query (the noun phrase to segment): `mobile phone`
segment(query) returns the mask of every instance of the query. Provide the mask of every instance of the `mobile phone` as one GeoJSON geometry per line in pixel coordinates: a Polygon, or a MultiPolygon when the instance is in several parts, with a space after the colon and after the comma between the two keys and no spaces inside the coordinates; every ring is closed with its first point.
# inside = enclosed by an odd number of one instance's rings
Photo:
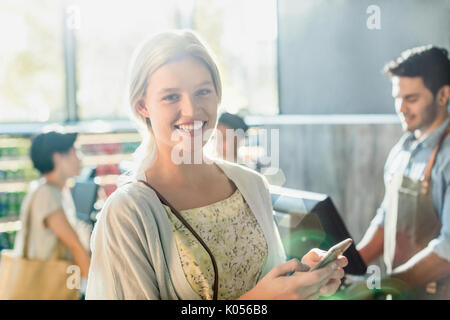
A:
{"type": "Polygon", "coordinates": [[[351,238],[348,238],[330,248],[327,252],[322,258],[310,271],[314,271],[318,269],[322,268],[326,266],[330,263],[334,261],[351,246],[352,242],[353,242],[351,238]]]}

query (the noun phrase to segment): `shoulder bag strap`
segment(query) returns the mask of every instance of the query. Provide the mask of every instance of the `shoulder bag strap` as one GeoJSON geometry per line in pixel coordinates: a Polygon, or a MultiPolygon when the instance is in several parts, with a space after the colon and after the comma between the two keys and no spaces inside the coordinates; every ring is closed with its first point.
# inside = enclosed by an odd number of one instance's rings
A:
{"type": "Polygon", "coordinates": [[[24,213],[23,219],[24,219],[22,226],[23,227],[24,239],[22,257],[26,259],[28,258],[29,237],[30,232],[31,228],[31,212],[32,204],[39,187],[38,186],[32,195],[31,194],[31,198],[29,201],[27,210],[24,213]]]}
{"type": "Polygon", "coordinates": [[[155,189],[147,182],[143,180],[137,180],[143,183],[150,188],[155,192],[162,203],[168,206],[175,215],[184,225],[194,236],[200,243],[202,245],[209,255],[213,265],[215,275],[214,279],[213,292],[213,300],[217,300],[218,296],[218,284],[219,280],[218,275],[218,270],[216,261],[211,251],[201,237],[197,233],[175,208],[155,189]]]}

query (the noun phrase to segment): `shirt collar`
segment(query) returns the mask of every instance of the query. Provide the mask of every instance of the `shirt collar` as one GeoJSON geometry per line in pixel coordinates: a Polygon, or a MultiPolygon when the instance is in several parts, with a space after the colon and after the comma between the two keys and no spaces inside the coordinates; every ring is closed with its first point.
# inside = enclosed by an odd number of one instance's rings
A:
{"type": "Polygon", "coordinates": [[[422,144],[427,147],[434,148],[437,144],[440,138],[444,132],[447,126],[450,122],[450,117],[448,117],[441,125],[430,133],[420,139],[422,144]]]}
{"type": "Polygon", "coordinates": [[[413,132],[409,132],[405,135],[403,143],[403,149],[414,149],[420,145],[427,147],[433,148],[438,142],[445,129],[450,122],[450,116],[440,126],[428,134],[427,134],[416,140],[413,132]]]}

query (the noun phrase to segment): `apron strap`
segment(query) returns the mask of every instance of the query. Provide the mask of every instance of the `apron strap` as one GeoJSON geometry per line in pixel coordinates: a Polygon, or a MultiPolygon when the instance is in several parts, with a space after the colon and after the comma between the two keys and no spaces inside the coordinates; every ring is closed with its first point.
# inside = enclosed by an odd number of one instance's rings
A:
{"type": "Polygon", "coordinates": [[[428,193],[430,188],[431,174],[432,169],[434,165],[437,154],[443,142],[446,137],[450,132],[450,122],[441,136],[430,157],[427,164],[422,182],[422,191],[425,195],[426,194],[428,193]]]}
{"type": "Polygon", "coordinates": [[[213,293],[213,300],[218,300],[218,281],[219,283],[218,274],[218,269],[216,261],[211,251],[204,241],[190,225],[174,207],[155,189],[147,182],[143,180],[137,180],[144,184],[155,192],[162,203],[169,207],[174,214],[194,236],[197,239],[207,252],[212,262],[214,270],[215,278],[214,276],[213,293]]]}

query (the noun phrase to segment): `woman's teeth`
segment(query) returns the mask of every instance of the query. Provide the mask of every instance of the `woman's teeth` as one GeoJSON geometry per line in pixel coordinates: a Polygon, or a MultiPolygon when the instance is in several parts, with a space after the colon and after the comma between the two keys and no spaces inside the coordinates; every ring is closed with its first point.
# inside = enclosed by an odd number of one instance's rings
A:
{"type": "Polygon", "coordinates": [[[176,128],[179,129],[190,132],[191,131],[201,129],[205,123],[204,121],[196,121],[192,124],[187,124],[179,125],[175,125],[176,128]]]}

